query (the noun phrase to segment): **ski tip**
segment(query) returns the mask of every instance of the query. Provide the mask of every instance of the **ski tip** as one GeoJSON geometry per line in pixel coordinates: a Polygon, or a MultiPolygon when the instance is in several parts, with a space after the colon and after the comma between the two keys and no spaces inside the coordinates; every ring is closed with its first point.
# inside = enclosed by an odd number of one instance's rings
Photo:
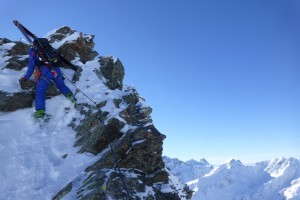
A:
{"type": "Polygon", "coordinates": [[[17,20],[13,20],[13,22],[17,27],[19,23],[17,20]]]}

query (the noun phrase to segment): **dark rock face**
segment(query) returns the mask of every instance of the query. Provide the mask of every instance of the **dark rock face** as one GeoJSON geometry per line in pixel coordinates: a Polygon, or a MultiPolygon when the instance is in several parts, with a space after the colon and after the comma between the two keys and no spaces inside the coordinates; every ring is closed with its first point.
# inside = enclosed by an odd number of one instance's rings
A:
{"type": "MultiPolygon", "coordinates": [[[[54,195],[53,199],[58,200],[71,193],[76,195],[75,199],[92,199],[99,200],[114,199],[118,200],[127,198],[126,186],[132,199],[159,200],[172,200],[187,199],[191,198],[188,188],[178,183],[173,183],[162,159],[163,141],[166,136],[160,133],[153,124],[151,116],[152,109],[144,103],[145,101],[134,88],[127,86],[123,86],[124,68],[120,60],[112,57],[99,57],[100,68],[94,70],[100,80],[111,90],[120,90],[121,94],[118,98],[112,99],[108,98],[97,105],[80,104],[75,107],[82,115],[80,119],[74,119],[70,126],[76,131],[76,139],[74,146],[79,148],[78,153],[91,153],[100,158],[85,170],[84,175],[80,175],[74,180],[69,183],[54,195]],[[118,110],[117,114],[112,114],[104,109],[107,104],[118,110]]],[[[61,45],[59,49],[67,60],[78,59],[83,63],[94,60],[98,54],[93,48],[94,47],[93,36],[84,35],[73,30],[68,27],[62,27],[49,36],[51,43],[57,42],[61,43],[68,35],[75,34],[79,34],[74,41],[69,41],[61,45]]],[[[4,92],[0,92],[0,111],[11,111],[23,108],[32,107],[32,103],[34,99],[35,87],[35,82],[31,81],[19,83],[23,91],[11,94],[4,92]]],[[[8,67],[17,70],[25,65],[27,52],[29,47],[22,43],[15,42],[14,47],[7,51],[6,54],[12,56],[13,60],[9,60],[8,67]]],[[[59,94],[54,87],[49,86],[47,93],[48,98],[59,94]]],[[[1,39],[0,42],[5,43],[12,43],[6,39],[1,39]]]]}
{"type": "MultiPolygon", "coordinates": [[[[152,125],[148,127],[142,128],[132,131],[127,132],[124,137],[118,141],[114,144],[114,150],[118,158],[120,167],[123,168],[132,168],[140,170],[148,174],[152,174],[159,171],[164,168],[164,164],[161,157],[162,151],[162,142],[165,136],[158,132],[152,125]]],[[[106,154],[100,160],[90,167],[89,167],[88,171],[93,170],[100,168],[111,168],[115,165],[115,161],[111,151],[106,154]]],[[[166,180],[162,180],[160,181],[165,182],[166,180]]],[[[108,143],[106,146],[110,145],[108,143]]]]}
{"type": "MultiPolygon", "coordinates": [[[[79,153],[88,152],[97,155],[102,155],[97,162],[96,162],[85,170],[90,175],[85,178],[80,188],[75,188],[78,199],[127,199],[123,178],[128,188],[128,191],[132,199],[141,199],[140,193],[145,193],[143,199],[159,199],[163,200],[168,199],[173,200],[188,199],[192,197],[188,187],[177,188],[170,182],[168,173],[165,168],[162,158],[162,147],[165,136],[158,131],[154,126],[150,115],[152,110],[150,107],[143,105],[144,99],[140,97],[136,90],[129,87],[125,89],[126,93],[121,99],[112,99],[116,108],[124,107],[118,117],[110,118],[110,113],[100,110],[108,102],[102,102],[95,107],[87,105],[80,105],[76,107],[82,114],[86,116],[81,122],[79,126],[74,126],[77,133],[77,139],[75,146],[81,147],[79,153]],[[169,187],[170,192],[163,192],[162,188],[169,187]],[[116,167],[116,162],[122,173],[122,177],[116,167]],[[128,128],[124,130],[125,125],[134,128],[128,128]],[[89,193],[84,192],[88,189],[89,193]]],[[[75,185],[71,182],[64,189],[60,191],[61,197],[56,199],[60,199],[65,194],[67,189],[70,190],[70,185],[75,185]]]]}
{"type": "Polygon", "coordinates": [[[97,70],[96,72],[101,78],[102,76],[105,78],[104,82],[107,86],[107,87],[111,89],[111,90],[118,89],[122,90],[123,84],[123,79],[125,75],[124,67],[119,59],[115,59],[111,57],[105,57],[101,56],[99,60],[101,66],[100,70],[97,70]]]}
{"type": "MultiPolygon", "coordinates": [[[[79,32],[79,38],[78,36],[77,39],[71,42],[66,42],[61,46],[57,50],[68,60],[73,60],[76,58],[75,57],[79,56],[81,63],[85,63],[94,59],[98,54],[97,52],[93,50],[95,43],[93,42],[94,36],[95,35],[85,35],[79,32]]],[[[71,29],[70,27],[64,26],[59,29],[54,33],[50,36],[50,43],[56,42],[60,42],[64,39],[69,35],[74,34],[78,34],[76,31],[71,29]]]]}
{"type": "Polygon", "coordinates": [[[14,46],[8,51],[8,55],[13,56],[27,55],[28,54],[30,45],[20,42],[16,41],[14,46]]]}
{"type": "Polygon", "coordinates": [[[5,57],[6,56],[12,57],[6,61],[7,63],[8,64],[4,67],[7,68],[19,71],[23,68],[27,66],[28,60],[28,55],[27,58],[26,56],[28,53],[29,48],[30,46],[24,43],[20,42],[13,42],[5,38],[1,38],[0,41],[0,46],[4,44],[8,44],[9,43],[13,44],[12,48],[7,50],[5,53],[5,57]],[[25,55],[26,58],[23,58],[25,55]]]}
{"type": "MultiPolygon", "coordinates": [[[[119,168],[121,168],[122,174],[127,174],[123,177],[125,181],[132,199],[140,199],[137,193],[145,193],[150,187],[154,194],[147,194],[144,199],[181,199],[186,197],[179,196],[175,188],[173,188],[173,192],[169,193],[165,193],[161,192],[161,188],[168,184],[169,180],[168,173],[164,168],[164,164],[162,160],[162,147],[165,136],[158,131],[153,125],[143,125],[138,128],[121,133],[123,123],[114,118],[104,125],[103,120],[105,120],[104,113],[99,112],[93,116],[89,115],[79,127],[78,125],[77,136],[77,144],[83,144],[81,151],[87,151],[96,154],[103,153],[102,157],[95,163],[85,170],[91,174],[84,181],[83,186],[77,190],[77,199],[107,199],[109,197],[113,199],[126,199],[127,195],[124,189],[124,185],[119,173],[115,167],[117,159],[119,168]],[[84,189],[88,188],[90,192],[85,194],[84,189]],[[88,124],[91,125],[88,131],[85,126],[88,124]],[[101,148],[98,147],[100,143],[101,140],[101,148]]],[[[63,189],[60,193],[64,193],[63,189]]]]}
{"type": "Polygon", "coordinates": [[[19,60],[20,57],[14,57],[12,58],[7,61],[8,63],[5,68],[7,68],[19,71],[23,68],[27,66],[29,59],[30,58],[23,59],[25,60],[19,60]]]}
{"type": "Polygon", "coordinates": [[[139,104],[138,103],[141,98],[144,102],[144,99],[143,98],[139,96],[139,95],[135,89],[132,89],[132,90],[128,95],[124,96],[123,97],[124,102],[129,105],[120,113],[120,115],[128,124],[133,125],[145,125],[148,123],[152,123],[152,119],[151,119],[150,115],[152,111],[152,108],[147,106],[146,107],[139,104]]]}
{"type": "Polygon", "coordinates": [[[80,153],[87,152],[92,153],[96,155],[106,148],[107,148],[110,143],[115,140],[120,138],[123,134],[119,131],[124,127],[124,123],[116,119],[110,119],[106,126],[103,123],[104,117],[106,113],[94,113],[96,114],[91,114],[86,117],[81,123],[81,125],[77,126],[75,129],[77,133],[77,140],[74,146],[81,146],[80,153]]]}
{"type": "Polygon", "coordinates": [[[31,80],[27,80],[29,81],[19,81],[20,86],[22,90],[30,90],[34,88],[35,88],[36,84],[36,82],[31,80]]]}
{"type": "Polygon", "coordinates": [[[32,107],[32,105],[34,98],[33,94],[30,92],[20,92],[11,94],[4,92],[0,91],[0,111],[5,111],[3,112],[11,111],[15,111],[19,109],[32,107]]]}

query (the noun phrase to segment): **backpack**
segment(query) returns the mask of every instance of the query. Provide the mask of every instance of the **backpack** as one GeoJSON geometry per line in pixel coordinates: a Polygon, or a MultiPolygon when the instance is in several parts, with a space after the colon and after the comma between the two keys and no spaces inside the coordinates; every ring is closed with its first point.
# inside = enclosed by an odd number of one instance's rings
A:
{"type": "Polygon", "coordinates": [[[58,51],[50,45],[48,39],[46,38],[38,38],[33,41],[33,45],[37,48],[38,55],[42,60],[44,63],[52,65],[58,66],[62,63],[62,59],[58,51]]]}

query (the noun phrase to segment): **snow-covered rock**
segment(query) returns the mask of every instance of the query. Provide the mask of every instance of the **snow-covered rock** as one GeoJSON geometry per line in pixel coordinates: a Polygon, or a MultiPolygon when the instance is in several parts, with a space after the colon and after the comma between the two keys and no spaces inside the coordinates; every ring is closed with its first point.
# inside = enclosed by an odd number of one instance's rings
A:
{"type": "Polygon", "coordinates": [[[186,199],[190,197],[188,188],[166,170],[162,158],[162,147],[165,136],[158,131],[152,122],[151,114],[152,110],[134,88],[130,86],[123,85],[124,68],[120,60],[114,57],[97,57],[98,53],[94,50],[93,35],[82,34],[68,27],[62,27],[45,35],[50,41],[71,63],[80,67],[83,70],[76,74],[66,66],[61,69],[67,78],[65,82],[72,90],[76,92],[77,104],[74,105],[62,95],[50,96],[46,101],[46,109],[47,117],[43,120],[37,120],[32,117],[34,110],[33,96],[36,88],[25,89],[19,85],[18,80],[26,70],[24,63],[29,60],[25,50],[30,46],[19,42],[14,42],[7,39],[0,39],[0,94],[1,98],[0,105],[0,128],[0,199],[10,200],[39,199],[62,199],[66,200],[83,199],[123,199],[127,197],[126,186],[131,197],[135,199],[186,199]],[[30,98],[26,99],[26,104],[19,105],[23,98],[26,93],[30,98]],[[73,82],[68,80],[73,80],[78,88],[74,88],[73,82]],[[9,106],[9,110],[5,109],[9,106]]]}

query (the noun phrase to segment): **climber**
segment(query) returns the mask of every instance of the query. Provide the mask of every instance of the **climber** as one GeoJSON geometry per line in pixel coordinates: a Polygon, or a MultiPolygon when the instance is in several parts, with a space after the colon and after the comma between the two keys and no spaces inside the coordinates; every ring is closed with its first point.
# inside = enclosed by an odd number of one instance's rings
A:
{"type": "Polygon", "coordinates": [[[39,48],[38,42],[34,41],[32,46],[29,51],[29,61],[27,70],[25,75],[19,79],[20,82],[24,82],[28,80],[33,75],[34,70],[38,70],[38,75],[36,79],[37,84],[35,96],[35,107],[36,111],[33,115],[37,118],[43,118],[45,114],[45,105],[46,91],[49,84],[54,84],[54,82],[56,86],[60,91],[60,92],[74,103],[76,103],[76,99],[70,89],[66,86],[64,82],[64,78],[59,67],[59,63],[53,64],[49,64],[52,62],[47,62],[45,58],[42,54],[39,48]]]}

